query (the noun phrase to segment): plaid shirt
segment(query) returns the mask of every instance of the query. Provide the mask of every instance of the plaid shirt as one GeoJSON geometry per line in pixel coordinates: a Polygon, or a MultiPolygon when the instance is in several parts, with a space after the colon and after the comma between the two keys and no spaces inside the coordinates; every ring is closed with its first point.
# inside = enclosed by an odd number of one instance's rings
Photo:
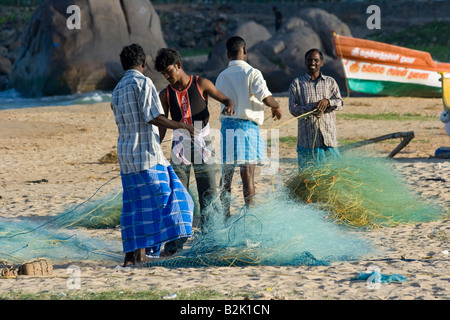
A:
{"type": "Polygon", "coordinates": [[[343,101],[341,97],[339,88],[336,82],[332,77],[320,75],[317,82],[313,81],[309,75],[305,75],[297,78],[292,81],[289,90],[289,110],[292,115],[296,117],[308,112],[316,108],[319,101],[325,99],[329,99],[329,106],[319,120],[314,114],[298,120],[298,146],[303,148],[324,147],[322,146],[337,147],[336,122],[335,111],[343,109],[343,101]],[[317,127],[320,130],[316,136],[317,127]]]}
{"type": "Polygon", "coordinates": [[[164,155],[160,146],[159,131],[157,127],[148,123],[151,120],[164,113],[158,94],[151,79],[145,76],[137,70],[129,69],[112,92],[111,105],[119,131],[117,150],[121,172],[125,174],[132,173],[136,173],[150,168],[158,164],[168,166],[169,164],[164,155]]]}

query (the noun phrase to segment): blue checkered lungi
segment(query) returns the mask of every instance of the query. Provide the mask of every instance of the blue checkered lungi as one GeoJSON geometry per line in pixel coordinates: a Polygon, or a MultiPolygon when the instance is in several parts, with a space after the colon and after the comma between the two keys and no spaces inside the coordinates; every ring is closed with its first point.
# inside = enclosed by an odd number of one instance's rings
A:
{"type": "Polygon", "coordinates": [[[124,252],[129,252],[143,248],[157,247],[166,242],[192,235],[192,226],[194,205],[191,197],[176,175],[171,166],[157,165],[149,169],[137,173],[121,174],[123,189],[123,205],[120,222],[123,247],[124,252]]]}
{"type": "Polygon", "coordinates": [[[223,164],[262,164],[265,160],[265,143],[261,138],[259,128],[257,124],[249,120],[230,118],[223,118],[221,121],[221,139],[222,161],[223,164]]]}
{"type": "Polygon", "coordinates": [[[318,163],[323,161],[328,158],[340,158],[340,153],[338,148],[325,146],[321,147],[311,148],[304,148],[297,145],[298,166],[300,171],[310,166],[316,166],[318,163]]]}

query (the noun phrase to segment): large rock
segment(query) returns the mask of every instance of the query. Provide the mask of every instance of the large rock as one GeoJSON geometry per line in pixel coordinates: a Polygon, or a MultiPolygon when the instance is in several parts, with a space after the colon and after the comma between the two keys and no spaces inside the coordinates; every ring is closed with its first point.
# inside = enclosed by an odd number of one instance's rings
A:
{"type": "Polygon", "coordinates": [[[351,37],[352,35],[349,27],[336,16],[322,9],[316,8],[309,8],[299,11],[299,18],[307,22],[311,27],[319,36],[321,40],[322,44],[324,48],[324,53],[329,55],[333,55],[333,51],[332,34],[334,32],[342,36],[347,36],[351,37]]]}
{"type": "Polygon", "coordinates": [[[123,74],[119,56],[123,46],[138,42],[143,47],[147,54],[148,75],[158,84],[165,85],[164,80],[160,74],[153,70],[153,59],[158,49],[166,46],[161,30],[159,18],[150,1],[146,0],[47,0],[37,8],[30,21],[24,36],[21,51],[14,64],[10,77],[10,86],[27,96],[40,96],[89,92],[95,90],[112,90],[117,82],[123,74]],[[65,12],[70,5],[77,5],[81,10],[81,29],[68,29],[66,20],[73,14],[65,12]]]}
{"type": "Polygon", "coordinates": [[[282,28],[269,39],[253,46],[249,53],[248,59],[250,64],[261,70],[267,82],[269,89],[273,92],[284,92],[288,90],[289,86],[293,79],[306,73],[304,56],[307,51],[312,48],[317,48],[324,52],[325,60],[324,66],[322,69],[324,74],[334,77],[343,91],[345,88],[345,81],[344,72],[341,65],[341,62],[333,57],[332,48],[326,49],[331,43],[325,35],[331,36],[333,33],[323,31],[335,27],[337,31],[341,33],[347,29],[346,25],[341,22],[339,23],[327,13],[323,10],[307,9],[300,12],[302,16],[310,17],[311,22],[298,17],[293,17],[289,19],[283,24],[282,28]],[[329,22],[317,25],[311,17],[320,17],[319,20],[329,17],[329,22]],[[319,36],[323,33],[323,37],[319,36]]]}
{"type": "Polygon", "coordinates": [[[253,48],[249,55],[249,62],[255,67],[261,70],[265,77],[268,84],[269,89],[274,92],[282,92],[287,90],[293,78],[305,72],[304,59],[304,55],[307,50],[314,48],[323,49],[320,37],[304,20],[295,17],[289,19],[279,31],[271,38],[267,41],[260,43],[253,48]]]}
{"type": "MultiPolygon", "coordinates": [[[[263,26],[253,21],[244,23],[234,30],[227,34],[227,39],[232,36],[241,36],[245,41],[247,50],[250,51],[254,46],[271,38],[270,32],[263,26]]],[[[211,53],[204,67],[205,72],[208,78],[213,78],[219,74],[223,69],[227,67],[229,61],[225,44],[227,40],[223,40],[216,44],[211,51],[211,53]]]]}

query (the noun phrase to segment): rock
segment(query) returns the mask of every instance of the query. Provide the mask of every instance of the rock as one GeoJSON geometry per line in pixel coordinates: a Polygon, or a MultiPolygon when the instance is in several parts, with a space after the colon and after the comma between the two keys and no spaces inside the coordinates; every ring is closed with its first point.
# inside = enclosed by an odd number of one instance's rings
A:
{"type": "Polygon", "coordinates": [[[11,72],[12,68],[12,65],[10,60],[4,57],[0,57],[0,75],[7,75],[11,72]]]}
{"type": "Polygon", "coordinates": [[[116,0],[50,0],[45,2],[37,8],[29,23],[23,39],[21,49],[10,75],[10,86],[27,96],[42,96],[88,92],[96,90],[112,90],[123,74],[119,56],[123,46],[133,43],[139,43],[149,55],[147,73],[156,84],[166,85],[163,77],[154,70],[151,57],[155,56],[158,49],[166,46],[161,30],[159,18],[149,0],[124,1],[116,0]],[[68,29],[66,20],[73,14],[65,12],[70,5],[77,5],[81,10],[80,17],[81,29],[68,29]]]}
{"type": "MultiPolygon", "coordinates": [[[[340,61],[331,56],[327,55],[323,39],[319,35],[311,26],[309,22],[297,17],[294,17],[287,20],[277,33],[268,40],[257,44],[250,50],[248,59],[250,64],[261,71],[265,78],[269,88],[273,92],[286,92],[293,79],[306,73],[304,56],[307,51],[312,48],[317,48],[324,52],[324,66],[322,70],[324,74],[334,77],[341,89],[345,91],[345,78],[343,69],[340,61]]],[[[324,12],[319,11],[321,16],[325,16],[324,12]]]]}
{"type": "MultiPolygon", "coordinates": [[[[271,38],[270,32],[263,26],[253,21],[251,21],[242,24],[233,31],[227,34],[227,38],[231,37],[236,35],[242,37],[246,42],[246,46],[248,51],[250,51],[252,47],[271,38]]],[[[209,58],[205,65],[205,72],[211,75],[209,78],[217,76],[219,72],[226,68],[229,60],[227,56],[226,49],[225,41],[221,41],[214,46],[212,50],[209,58]]]]}
{"type": "Polygon", "coordinates": [[[249,63],[262,72],[266,79],[269,89],[274,92],[282,92],[287,91],[292,80],[306,71],[304,64],[304,55],[306,51],[312,48],[317,48],[322,49],[321,41],[316,32],[309,27],[308,23],[301,19],[297,18],[290,18],[275,35],[268,40],[257,44],[251,51],[249,55],[249,63]]]}
{"type": "Polygon", "coordinates": [[[299,17],[308,23],[313,30],[318,34],[320,38],[324,48],[324,53],[329,55],[333,55],[332,31],[338,34],[343,36],[347,36],[351,37],[352,35],[349,27],[336,16],[322,9],[316,8],[308,8],[300,11],[299,17]]]}

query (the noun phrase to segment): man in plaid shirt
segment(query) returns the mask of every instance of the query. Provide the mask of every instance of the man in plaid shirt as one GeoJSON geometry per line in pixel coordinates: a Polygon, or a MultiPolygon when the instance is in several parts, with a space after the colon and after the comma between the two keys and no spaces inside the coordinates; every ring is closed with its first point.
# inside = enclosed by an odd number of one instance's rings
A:
{"type": "Polygon", "coordinates": [[[136,43],[123,48],[120,58],[125,73],[113,91],[111,99],[111,105],[118,128],[118,138],[117,147],[123,191],[123,205],[120,219],[123,250],[125,254],[124,266],[147,261],[147,256],[154,257],[159,256],[163,244],[165,250],[160,254],[166,256],[170,255],[181,249],[186,238],[192,236],[192,224],[194,204],[192,198],[175,173],[172,167],[165,157],[160,145],[159,128],[187,130],[190,134],[194,134],[194,126],[167,119],[152,80],[143,74],[146,64],[145,59],[146,55],[142,47],[136,43]]]}
{"type": "Polygon", "coordinates": [[[336,120],[335,111],[343,109],[343,102],[339,88],[335,80],[331,77],[323,75],[320,70],[324,62],[323,54],[320,50],[314,48],[305,53],[305,65],[308,73],[293,80],[289,89],[289,111],[294,117],[298,117],[306,113],[313,112],[308,116],[299,118],[298,123],[298,141],[297,148],[299,169],[306,166],[312,161],[319,161],[328,156],[337,157],[339,156],[336,128],[336,120]]]}

